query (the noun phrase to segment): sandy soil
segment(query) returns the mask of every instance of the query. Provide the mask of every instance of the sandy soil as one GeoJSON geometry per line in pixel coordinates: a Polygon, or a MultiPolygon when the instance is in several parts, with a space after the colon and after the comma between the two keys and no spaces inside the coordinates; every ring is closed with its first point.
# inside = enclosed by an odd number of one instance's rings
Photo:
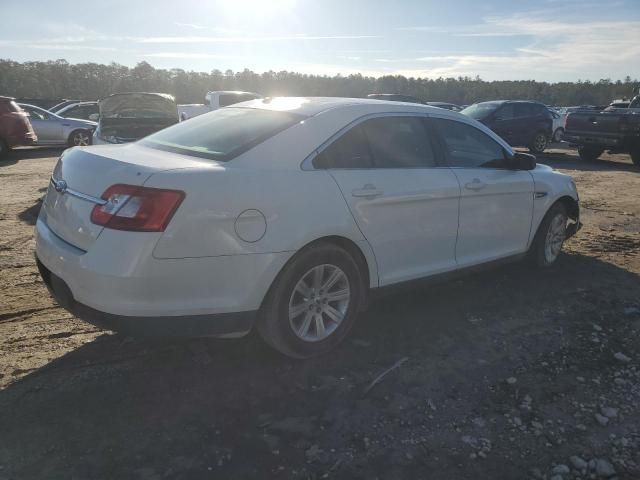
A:
{"type": "Polygon", "coordinates": [[[52,301],[39,278],[33,259],[33,224],[58,152],[54,150],[17,150],[0,167],[0,479],[62,478],[85,479],[297,478],[371,478],[496,479],[640,478],[640,171],[624,156],[609,156],[590,165],[580,161],[573,150],[558,147],[538,159],[574,176],[581,194],[584,229],[565,246],[565,253],[552,271],[540,272],[515,264],[448,283],[398,293],[377,301],[362,317],[348,341],[331,356],[298,363],[278,356],[253,336],[239,340],[140,340],[102,331],[73,318],[52,301]],[[379,373],[406,356],[407,360],[365,395],[366,388],[379,373]]]}

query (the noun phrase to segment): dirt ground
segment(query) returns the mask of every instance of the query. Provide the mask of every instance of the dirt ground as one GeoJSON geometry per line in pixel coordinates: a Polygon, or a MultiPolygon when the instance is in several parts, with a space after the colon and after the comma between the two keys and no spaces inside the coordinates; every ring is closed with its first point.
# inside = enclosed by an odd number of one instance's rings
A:
{"type": "Polygon", "coordinates": [[[580,161],[573,150],[557,147],[538,159],[574,176],[581,196],[584,227],[567,245],[559,263],[550,271],[533,271],[519,263],[451,282],[402,292],[380,299],[365,312],[347,342],[330,356],[302,362],[288,360],[272,352],[253,336],[238,340],[139,340],[99,330],[74,318],[52,302],[34,267],[33,224],[58,152],[54,150],[18,150],[0,168],[0,479],[235,479],[252,478],[313,479],[588,479],[601,478],[640,479],[640,169],[634,168],[626,156],[608,156],[590,165],[580,161]],[[406,360],[366,394],[366,388],[376,376],[406,356],[406,360]]]}

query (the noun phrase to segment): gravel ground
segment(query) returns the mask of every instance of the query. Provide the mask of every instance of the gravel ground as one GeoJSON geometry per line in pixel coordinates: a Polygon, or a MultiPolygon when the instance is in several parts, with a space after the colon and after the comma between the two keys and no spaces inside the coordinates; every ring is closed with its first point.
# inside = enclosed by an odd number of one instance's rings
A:
{"type": "Polygon", "coordinates": [[[350,338],[331,356],[301,362],[288,360],[272,352],[253,336],[239,340],[139,340],[99,330],[72,317],[51,300],[37,274],[33,257],[33,225],[58,151],[18,149],[0,168],[0,479],[194,478],[371,479],[640,479],[640,173],[625,156],[608,156],[592,164],[581,163],[573,150],[557,147],[538,159],[574,176],[582,199],[584,229],[565,246],[565,252],[554,269],[540,273],[518,263],[448,283],[395,293],[377,301],[362,316],[350,338]],[[397,363],[397,367],[368,391],[373,378],[397,363]]]}

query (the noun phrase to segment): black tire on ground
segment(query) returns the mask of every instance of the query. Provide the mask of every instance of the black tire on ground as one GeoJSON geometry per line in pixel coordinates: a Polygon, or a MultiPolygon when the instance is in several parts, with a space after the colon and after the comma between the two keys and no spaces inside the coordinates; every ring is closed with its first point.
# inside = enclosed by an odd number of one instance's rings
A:
{"type": "Polygon", "coordinates": [[[538,153],[543,153],[546,147],[549,140],[545,132],[539,131],[533,137],[529,146],[529,150],[533,153],[540,154],[538,153]]]}
{"type": "MultiPolygon", "coordinates": [[[[325,353],[337,346],[345,337],[353,326],[363,300],[363,276],[354,258],[344,249],[328,242],[306,247],[287,263],[272,285],[262,306],[257,324],[257,329],[262,338],[271,346],[285,355],[296,358],[307,358],[325,353]],[[297,284],[314,268],[321,265],[326,266],[321,270],[325,270],[327,265],[338,267],[346,276],[350,297],[342,320],[326,338],[314,341],[302,339],[295,331],[289,318],[290,303],[294,297],[297,284]]],[[[310,321],[316,333],[316,318],[310,321]]],[[[314,307],[310,305],[309,309],[312,313],[314,307]]]]}
{"type": "Polygon", "coordinates": [[[580,145],[582,146],[578,146],[578,153],[581,159],[585,161],[594,161],[598,159],[602,154],[604,152],[603,148],[592,146],[580,145]]]}
{"type": "Polygon", "coordinates": [[[92,132],[89,130],[83,129],[74,130],[69,136],[68,141],[69,147],[78,146],[84,146],[91,145],[92,136],[92,132]]]}
{"type": "Polygon", "coordinates": [[[0,160],[2,160],[8,155],[9,149],[6,143],[1,139],[0,140],[0,160]]]}
{"type": "MultiPolygon", "coordinates": [[[[566,232],[568,217],[565,206],[561,203],[557,202],[549,209],[539,226],[529,251],[529,258],[535,265],[541,268],[548,268],[555,264],[559,255],[559,251],[555,256],[549,256],[547,250],[548,237],[553,224],[559,215],[565,232],[566,232]]],[[[566,233],[563,232],[562,243],[564,242],[566,233]]],[[[561,243],[560,249],[563,247],[561,243]]]]}
{"type": "Polygon", "coordinates": [[[636,166],[640,167],[640,146],[633,148],[630,152],[631,159],[635,166],[636,166]]]}

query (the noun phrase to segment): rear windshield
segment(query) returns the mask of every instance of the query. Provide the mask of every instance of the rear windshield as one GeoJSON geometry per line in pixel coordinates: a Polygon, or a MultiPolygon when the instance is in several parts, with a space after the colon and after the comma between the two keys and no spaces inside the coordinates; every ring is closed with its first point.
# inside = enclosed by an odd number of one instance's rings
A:
{"type": "Polygon", "coordinates": [[[0,113],[18,112],[22,110],[15,102],[10,100],[6,101],[0,100],[0,113]]]}
{"type": "Polygon", "coordinates": [[[147,137],[141,141],[143,145],[161,150],[221,161],[227,161],[246,151],[303,119],[303,116],[282,112],[243,108],[226,107],[185,121],[147,137]]]}
{"type": "Polygon", "coordinates": [[[461,113],[466,115],[477,120],[481,120],[487,117],[500,107],[504,102],[485,102],[481,103],[474,104],[462,110],[461,113]]]}

